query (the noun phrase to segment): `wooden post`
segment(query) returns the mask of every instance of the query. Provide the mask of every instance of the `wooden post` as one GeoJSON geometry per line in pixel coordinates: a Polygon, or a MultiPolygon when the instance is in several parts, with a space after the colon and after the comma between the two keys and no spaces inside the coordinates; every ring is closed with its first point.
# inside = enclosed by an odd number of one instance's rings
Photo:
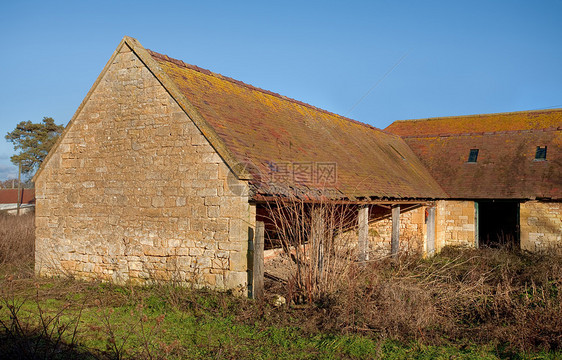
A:
{"type": "Polygon", "coordinates": [[[432,207],[427,208],[428,213],[426,227],[427,225],[427,254],[430,256],[434,254],[435,250],[435,214],[436,210],[434,206],[430,206],[432,207]]]}
{"type": "Polygon", "coordinates": [[[400,221],[400,205],[393,205],[392,208],[392,224],[391,247],[391,254],[394,258],[398,258],[399,248],[399,243],[400,221]]]}
{"type": "Polygon", "coordinates": [[[358,215],[358,261],[363,262],[369,260],[368,245],[368,234],[369,226],[368,228],[369,210],[369,205],[359,206],[358,215]]]}
{"type": "Polygon", "coordinates": [[[475,247],[478,248],[480,247],[479,230],[479,204],[478,202],[474,202],[475,210],[474,217],[475,215],[475,247]]]}
{"type": "Polygon", "coordinates": [[[18,186],[17,205],[17,214],[19,217],[20,213],[20,205],[22,200],[21,195],[21,160],[19,161],[18,174],[18,186]]]}
{"type": "Polygon", "coordinates": [[[264,222],[260,221],[256,221],[256,228],[254,240],[253,265],[253,286],[252,293],[254,299],[259,299],[263,298],[264,290],[264,241],[265,227],[264,222]]]}

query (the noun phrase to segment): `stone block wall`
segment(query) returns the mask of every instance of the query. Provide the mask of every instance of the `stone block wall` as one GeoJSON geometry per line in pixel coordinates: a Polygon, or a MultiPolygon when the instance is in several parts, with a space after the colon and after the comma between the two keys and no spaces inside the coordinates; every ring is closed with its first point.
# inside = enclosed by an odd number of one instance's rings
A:
{"type": "Polygon", "coordinates": [[[128,282],[139,283],[156,280],[179,280],[217,288],[245,288],[247,284],[248,257],[248,237],[255,225],[255,207],[249,204],[247,195],[240,195],[240,187],[247,188],[247,183],[239,180],[237,191],[231,192],[233,175],[223,161],[190,119],[133,52],[125,45],[117,55],[67,130],[61,143],[46,164],[36,180],[37,201],[36,220],[36,271],[44,276],[66,273],[82,278],[93,278],[121,283],[128,282]]]}
{"type": "MultiPolygon", "coordinates": [[[[439,252],[444,246],[476,246],[476,218],[474,201],[456,201],[436,201],[435,226],[435,251],[439,252]]],[[[401,251],[412,253],[425,253],[427,249],[427,240],[426,207],[424,206],[410,211],[400,213],[400,245],[401,251]]],[[[391,240],[392,222],[389,217],[379,221],[371,223],[369,232],[370,242],[370,250],[374,257],[389,256],[391,249],[391,240]]]]}
{"type": "Polygon", "coordinates": [[[440,251],[445,246],[464,246],[473,247],[477,245],[476,240],[476,220],[475,203],[472,201],[463,201],[443,200],[436,203],[436,236],[435,247],[436,251],[440,251]]]}
{"type": "MultiPolygon", "coordinates": [[[[439,252],[444,246],[476,246],[475,215],[474,201],[436,201],[435,223],[435,251],[439,252]]],[[[424,206],[410,211],[400,213],[400,243],[401,251],[412,253],[425,253],[427,249],[427,227],[425,215],[427,207],[424,206]]],[[[371,249],[375,256],[390,255],[392,220],[388,218],[383,220],[370,224],[370,231],[371,249]]]]}
{"type": "MultiPolygon", "coordinates": [[[[550,202],[528,201],[520,204],[520,226],[521,248],[530,251],[539,251],[552,248],[562,249],[562,202],[550,202]]],[[[436,208],[435,217],[435,251],[439,252],[446,246],[478,247],[476,227],[477,226],[475,201],[440,200],[435,203],[436,208]]],[[[425,253],[427,249],[427,228],[425,213],[427,206],[400,213],[400,252],[415,253],[425,253]]],[[[392,223],[391,218],[388,217],[378,221],[370,221],[369,226],[369,246],[370,260],[391,255],[391,239],[392,223]]],[[[356,246],[358,241],[357,229],[349,231],[346,235],[351,246],[356,246]]]]}
{"type": "MultiPolygon", "coordinates": [[[[425,207],[421,207],[416,209],[400,213],[400,251],[408,253],[423,253],[425,250],[425,238],[426,234],[425,215],[425,207]]],[[[387,256],[391,254],[391,243],[392,223],[391,218],[386,218],[376,222],[369,223],[369,234],[371,258],[387,256]]]]}
{"type": "Polygon", "coordinates": [[[562,203],[549,202],[529,201],[520,204],[520,232],[521,248],[525,250],[534,251],[542,251],[551,248],[562,250],[562,203]]]}

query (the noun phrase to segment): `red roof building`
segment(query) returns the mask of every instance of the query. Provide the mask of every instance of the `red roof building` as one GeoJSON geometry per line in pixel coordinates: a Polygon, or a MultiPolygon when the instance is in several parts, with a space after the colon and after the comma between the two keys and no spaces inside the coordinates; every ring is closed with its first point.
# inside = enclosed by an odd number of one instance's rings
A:
{"type": "Polygon", "coordinates": [[[518,246],[531,250],[562,245],[562,109],[530,111],[397,121],[384,130],[401,136],[418,157],[447,194],[449,199],[475,201],[476,242],[482,244],[495,243],[500,236],[508,236],[518,246]]]}
{"type": "MultiPolygon", "coordinates": [[[[18,189],[0,189],[0,204],[17,204],[18,200],[18,189]]],[[[25,188],[21,190],[21,204],[35,204],[35,190],[33,189],[25,188]]]]}

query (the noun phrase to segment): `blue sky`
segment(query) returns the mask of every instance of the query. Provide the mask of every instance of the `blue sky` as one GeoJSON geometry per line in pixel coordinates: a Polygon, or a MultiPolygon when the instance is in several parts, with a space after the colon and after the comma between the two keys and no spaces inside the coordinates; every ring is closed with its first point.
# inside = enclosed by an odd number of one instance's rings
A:
{"type": "Polygon", "coordinates": [[[2,49],[0,60],[0,135],[0,180],[17,175],[17,169],[8,161],[14,149],[3,137],[21,121],[38,122],[47,115],[64,125],[68,122],[123,36],[127,35],[137,38],[145,47],[234,78],[382,128],[395,120],[404,119],[562,107],[562,0],[542,1],[253,1],[98,1],[87,2],[4,1],[0,13],[0,42],[2,49]],[[367,92],[405,55],[404,60],[370,92],[367,92]],[[367,93],[366,97],[350,112],[351,108],[367,93]]]}

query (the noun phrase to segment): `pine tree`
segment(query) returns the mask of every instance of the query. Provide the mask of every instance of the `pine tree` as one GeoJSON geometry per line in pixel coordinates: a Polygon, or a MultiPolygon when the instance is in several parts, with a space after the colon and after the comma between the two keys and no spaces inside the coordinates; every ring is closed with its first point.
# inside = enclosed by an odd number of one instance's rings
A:
{"type": "Polygon", "coordinates": [[[64,126],[55,124],[54,119],[50,117],[44,117],[41,123],[33,123],[30,121],[21,121],[14,130],[8,133],[5,137],[8,141],[14,143],[14,150],[22,150],[17,154],[12,156],[11,161],[17,165],[21,162],[22,170],[22,174],[30,175],[36,171],[64,129],[64,126]]]}

